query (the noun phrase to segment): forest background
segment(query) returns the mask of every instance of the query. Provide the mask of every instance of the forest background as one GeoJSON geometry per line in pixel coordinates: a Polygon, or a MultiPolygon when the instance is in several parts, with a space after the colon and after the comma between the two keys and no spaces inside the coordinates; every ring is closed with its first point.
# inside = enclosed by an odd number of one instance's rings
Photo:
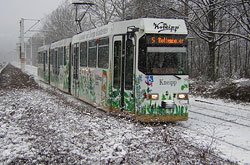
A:
{"type": "MultiPolygon", "coordinates": [[[[90,3],[96,4],[92,6],[83,5],[78,7],[78,17],[84,16],[81,25],[83,31],[95,28],[112,22],[140,18],[177,18],[185,20],[189,31],[188,40],[189,69],[190,77],[205,81],[209,80],[214,82],[220,80],[226,81],[227,79],[250,78],[250,1],[248,0],[160,0],[91,0],[90,3]]],[[[48,44],[66,38],[71,37],[80,31],[75,21],[76,12],[75,7],[70,0],[65,0],[62,4],[42,21],[41,33],[38,33],[32,37],[32,41],[28,40],[27,48],[33,46],[33,51],[38,50],[34,48],[44,44],[48,44]]],[[[33,59],[33,63],[36,64],[36,59],[33,59]]]]}

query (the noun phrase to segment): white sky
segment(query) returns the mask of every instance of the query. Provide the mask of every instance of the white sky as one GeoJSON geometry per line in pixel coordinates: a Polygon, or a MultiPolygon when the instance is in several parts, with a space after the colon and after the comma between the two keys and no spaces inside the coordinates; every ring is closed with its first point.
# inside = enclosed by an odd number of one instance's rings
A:
{"type": "MultiPolygon", "coordinates": [[[[41,19],[43,18],[57,8],[64,0],[0,0],[0,58],[1,60],[1,56],[6,56],[6,54],[10,53],[10,54],[15,52],[16,47],[16,43],[20,41],[18,39],[20,30],[20,25],[19,23],[21,18],[30,19],[41,19]]],[[[25,21],[25,29],[27,30],[36,22],[29,21],[25,21]]],[[[30,36],[33,34],[27,34],[30,36]]]]}

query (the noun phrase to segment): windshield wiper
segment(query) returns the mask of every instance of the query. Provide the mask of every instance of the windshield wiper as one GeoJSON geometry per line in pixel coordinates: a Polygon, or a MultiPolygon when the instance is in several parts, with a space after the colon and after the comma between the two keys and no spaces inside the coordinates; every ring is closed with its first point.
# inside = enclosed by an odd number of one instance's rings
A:
{"type": "Polygon", "coordinates": [[[176,75],[172,75],[175,77],[179,80],[182,78],[176,75]]]}

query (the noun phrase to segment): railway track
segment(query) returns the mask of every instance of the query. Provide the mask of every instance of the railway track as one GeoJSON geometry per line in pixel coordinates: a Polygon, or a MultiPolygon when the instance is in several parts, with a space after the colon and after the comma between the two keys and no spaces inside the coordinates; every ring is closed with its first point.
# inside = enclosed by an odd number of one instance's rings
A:
{"type": "MultiPolygon", "coordinates": [[[[191,104],[192,108],[188,111],[190,112],[189,123],[180,123],[180,126],[195,133],[195,134],[203,136],[211,139],[216,141],[216,145],[218,144],[222,146],[227,145],[229,150],[234,148],[234,149],[243,151],[245,154],[250,152],[249,142],[248,138],[245,133],[246,132],[250,131],[250,109],[245,108],[236,106],[224,105],[214,102],[205,101],[196,99],[191,104]],[[217,130],[216,134],[212,134],[210,131],[212,126],[216,131],[217,130]]],[[[220,150],[224,150],[223,146],[220,150]]]]}
{"type": "MultiPolygon", "coordinates": [[[[218,106],[225,107],[233,109],[235,109],[235,107],[227,105],[224,105],[216,103],[205,101],[197,99],[193,100],[196,102],[206,103],[207,104],[214,105],[218,106]]],[[[250,112],[250,109],[242,108],[237,108],[237,110],[240,110],[250,112]]]]}
{"type": "Polygon", "coordinates": [[[224,122],[226,122],[239,125],[242,126],[250,128],[250,125],[248,125],[236,122],[234,120],[230,120],[223,118],[218,117],[209,115],[202,113],[190,110],[188,111],[194,113],[201,115],[212,118],[223,121],[224,122]]]}
{"type": "MultiPolygon", "coordinates": [[[[191,105],[194,107],[200,108],[210,111],[218,113],[222,113],[223,114],[232,116],[239,117],[245,120],[250,121],[250,118],[248,117],[247,117],[240,115],[226,112],[218,110],[215,110],[211,108],[201,107],[202,106],[191,105]]],[[[250,113],[249,114],[250,116],[250,113]]]]}
{"type": "MultiPolygon", "coordinates": [[[[246,127],[250,128],[250,115],[250,110],[243,108],[234,107],[230,106],[222,105],[214,103],[203,101],[198,100],[198,102],[204,103],[207,104],[219,106],[225,108],[229,108],[234,109],[234,112],[244,111],[241,113],[245,113],[245,116],[234,113],[230,113],[230,110],[224,110],[226,111],[220,110],[219,111],[217,107],[215,110],[215,107],[205,107],[201,105],[197,105],[193,104],[192,107],[195,107],[195,111],[193,110],[189,110],[190,112],[201,115],[219,120],[230,123],[235,124],[246,127]],[[206,112],[214,112],[215,114],[216,115],[212,115],[206,112]],[[237,122],[237,120],[239,120],[242,122],[237,122]],[[231,118],[234,117],[233,119],[231,118]],[[248,123],[249,123],[249,124],[245,124],[248,123]]],[[[196,99],[195,101],[197,101],[196,99]]]]}
{"type": "Polygon", "coordinates": [[[175,125],[192,131],[198,133],[196,134],[202,135],[208,137],[212,139],[214,139],[218,142],[220,142],[228,144],[228,145],[242,149],[242,150],[250,152],[250,149],[245,147],[243,147],[241,146],[227,141],[214,136],[212,136],[202,132],[196,132],[198,131],[187,126],[184,126],[182,123],[181,126],[177,125],[175,125]]]}

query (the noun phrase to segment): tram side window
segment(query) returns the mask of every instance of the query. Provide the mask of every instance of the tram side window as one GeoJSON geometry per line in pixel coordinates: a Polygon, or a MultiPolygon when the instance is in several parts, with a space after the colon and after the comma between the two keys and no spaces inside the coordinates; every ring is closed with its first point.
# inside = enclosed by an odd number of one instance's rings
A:
{"type": "Polygon", "coordinates": [[[57,51],[58,65],[59,68],[61,64],[61,48],[58,48],[57,51]]]}
{"type": "Polygon", "coordinates": [[[133,86],[133,71],[134,55],[134,47],[127,47],[126,61],[125,74],[125,89],[128,90],[132,90],[133,86]]]}
{"type": "Polygon", "coordinates": [[[43,65],[45,62],[45,50],[42,54],[42,61],[41,61],[43,65]]]}
{"type": "Polygon", "coordinates": [[[45,73],[45,69],[46,59],[46,51],[44,51],[43,55],[43,59],[42,57],[43,61],[42,62],[43,66],[43,70],[45,73]]]}
{"type": "Polygon", "coordinates": [[[115,41],[114,46],[114,79],[113,86],[115,89],[119,89],[120,87],[120,79],[121,63],[121,41],[115,41]]]}
{"type": "Polygon", "coordinates": [[[55,49],[53,49],[52,52],[52,64],[51,62],[52,66],[52,72],[55,73],[55,49]]]}
{"type": "Polygon", "coordinates": [[[61,60],[60,65],[62,65],[63,67],[64,63],[64,49],[65,48],[61,47],[61,60]]]}
{"type": "Polygon", "coordinates": [[[57,71],[59,70],[58,65],[58,49],[54,51],[54,60],[55,68],[54,66],[55,70],[55,74],[56,74],[60,73],[57,71]]]}
{"type": "Polygon", "coordinates": [[[41,53],[39,51],[38,55],[38,59],[37,57],[38,63],[39,65],[40,63],[40,55],[41,53]]]}
{"type": "Polygon", "coordinates": [[[48,51],[46,51],[45,54],[45,64],[48,64],[48,51]]]}
{"type": "Polygon", "coordinates": [[[64,46],[63,49],[63,57],[64,61],[63,59],[64,63],[63,65],[65,66],[66,64],[66,46],[64,46]]]}
{"type": "Polygon", "coordinates": [[[59,68],[62,64],[63,66],[63,48],[61,47],[59,48],[58,49],[58,66],[59,68]]]}
{"type": "Polygon", "coordinates": [[[148,70],[147,66],[147,62],[146,62],[148,58],[146,56],[146,40],[144,35],[139,41],[139,55],[138,59],[139,57],[138,62],[139,62],[138,67],[139,70],[144,73],[147,73],[147,68],[148,70]]]}
{"type": "Polygon", "coordinates": [[[56,51],[54,49],[53,54],[53,72],[55,75],[56,71],[56,51]]]}
{"type": "Polygon", "coordinates": [[[50,63],[49,61],[50,65],[53,65],[53,50],[51,48],[50,53],[50,63]]]}
{"type": "Polygon", "coordinates": [[[51,54],[50,61],[51,59],[50,65],[52,65],[52,67],[50,68],[52,68],[51,72],[55,71],[54,70],[54,50],[53,49],[51,50],[51,54]]]}
{"type": "Polygon", "coordinates": [[[87,42],[83,42],[81,43],[80,44],[80,66],[82,67],[86,67],[87,65],[87,42]]]}
{"type": "Polygon", "coordinates": [[[107,69],[109,65],[109,38],[103,38],[99,40],[98,49],[98,66],[99,68],[103,68],[107,69]]]}
{"type": "Polygon", "coordinates": [[[78,73],[79,65],[78,67],[79,63],[79,43],[75,43],[77,44],[74,44],[73,51],[74,52],[73,57],[73,69],[74,67],[73,72],[73,77],[74,79],[78,79],[78,73]]]}
{"type": "Polygon", "coordinates": [[[51,50],[51,63],[50,63],[52,66],[53,68],[54,64],[54,50],[51,50]]]}
{"type": "Polygon", "coordinates": [[[42,57],[43,53],[41,51],[40,56],[40,64],[42,64],[42,57]]]}
{"type": "Polygon", "coordinates": [[[51,72],[55,71],[54,70],[54,49],[51,50],[50,61],[51,59],[50,65],[52,65],[51,70],[52,68],[51,72]]]}
{"type": "Polygon", "coordinates": [[[97,51],[96,40],[91,40],[93,41],[89,41],[89,45],[88,52],[89,53],[88,56],[88,66],[90,67],[94,67],[95,69],[96,65],[97,55],[97,51]]]}

